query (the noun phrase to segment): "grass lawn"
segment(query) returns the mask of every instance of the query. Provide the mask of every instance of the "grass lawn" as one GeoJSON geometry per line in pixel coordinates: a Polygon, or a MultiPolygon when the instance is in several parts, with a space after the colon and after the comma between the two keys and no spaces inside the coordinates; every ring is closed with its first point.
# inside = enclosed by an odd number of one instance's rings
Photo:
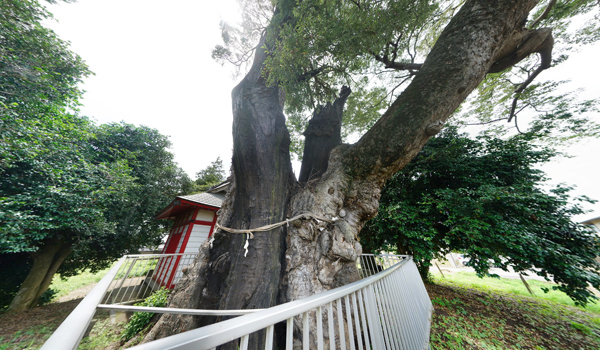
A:
{"type": "MultiPolygon", "coordinates": [[[[432,270],[433,274],[437,282],[457,285],[478,290],[486,290],[495,291],[529,297],[533,296],[528,291],[520,279],[498,278],[487,277],[483,278],[477,277],[475,273],[462,271],[451,273],[445,273],[443,278],[437,271],[432,270]]],[[[535,298],[541,299],[575,307],[575,303],[564,293],[551,288],[556,285],[548,282],[534,280],[526,280],[532,290],[535,298]],[[550,290],[546,293],[542,288],[550,290]]],[[[596,313],[600,313],[600,303],[590,303],[585,308],[579,307],[582,310],[596,313]]]]}
{"type": "Polygon", "coordinates": [[[434,283],[426,286],[435,309],[432,321],[431,342],[431,349],[533,349],[600,349],[600,309],[597,304],[588,305],[586,309],[572,306],[573,302],[562,293],[554,291],[546,294],[540,288],[552,286],[546,282],[528,281],[535,295],[531,296],[520,280],[488,278],[480,279],[473,273],[458,272],[451,274],[445,274],[446,278],[436,275],[434,283]]]}
{"type": "MultiPolygon", "coordinates": [[[[52,333],[76,306],[82,299],[78,299],[59,303],[55,302],[13,315],[8,315],[0,314],[0,350],[39,349],[52,333]]],[[[94,273],[87,271],[75,276],[62,280],[59,275],[55,276],[50,287],[57,293],[53,296],[54,301],[63,296],[68,295],[81,288],[97,283],[108,272],[108,268],[94,273]]],[[[94,317],[100,321],[108,319],[108,312],[100,312],[94,317]]],[[[80,346],[80,348],[93,349],[93,347],[84,347],[80,346]]]]}
{"type": "Polygon", "coordinates": [[[54,276],[52,283],[50,287],[52,289],[57,292],[56,293],[53,298],[56,299],[66,295],[80,288],[94,284],[99,282],[102,278],[107,273],[110,268],[109,268],[93,273],[87,270],[78,275],[63,279],[58,274],[54,276]]]}

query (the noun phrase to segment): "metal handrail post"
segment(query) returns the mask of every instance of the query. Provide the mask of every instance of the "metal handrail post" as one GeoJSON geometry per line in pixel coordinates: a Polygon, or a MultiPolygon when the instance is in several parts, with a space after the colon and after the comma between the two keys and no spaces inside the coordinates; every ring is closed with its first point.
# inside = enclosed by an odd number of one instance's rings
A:
{"type": "Polygon", "coordinates": [[[45,343],[40,350],[73,349],[77,348],[95,313],[97,305],[101,302],[103,297],[113,280],[121,266],[125,260],[124,256],[119,261],[100,281],[79,304],[45,343]]]}
{"type": "Polygon", "coordinates": [[[125,293],[123,290],[123,287],[124,284],[131,271],[136,263],[138,259],[137,257],[131,261],[127,271],[123,277],[119,285],[116,289],[117,293],[114,300],[118,300],[119,296],[121,293],[123,291],[123,294],[122,299],[125,295],[125,293]]]}

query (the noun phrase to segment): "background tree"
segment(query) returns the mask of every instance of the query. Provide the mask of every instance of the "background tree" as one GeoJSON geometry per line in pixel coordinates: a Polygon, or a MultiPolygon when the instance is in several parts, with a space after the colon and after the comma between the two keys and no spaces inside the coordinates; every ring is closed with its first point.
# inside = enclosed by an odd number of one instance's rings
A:
{"type": "MultiPolygon", "coordinates": [[[[36,224],[40,227],[53,226],[52,217],[36,217],[26,205],[33,207],[48,196],[61,197],[63,188],[55,184],[66,185],[78,165],[86,175],[77,178],[89,176],[99,181],[99,172],[111,170],[91,167],[81,159],[81,153],[71,154],[72,150],[78,150],[89,137],[89,122],[66,113],[67,109],[75,110],[81,93],[76,84],[90,73],[82,59],[69,51],[65,42],[61,41],[53,32],[43,27],[39,21],[51,17],[37,1],[3,1],[0,5],[0,116],[2,123],[0,127],[0,170],[2,174],[0,198],[1,248],[3,253],[27,250],[32,242],[21,236],[24,223],[36,224]],[[32,187],[32,179],[45,177],[48,182],[32,187]],[[66,160],[66,171],[52,165],[62,159],[66,160]],[[32,194],[26,190],[36,190],[32,194]]],[[[46,269],[38,269],[37,286],[28,288],[29,295],[24,298],[31,301],[37,298],[38,290],[54,257],[45,262],[46,269]]],[[[115,175],[120,179],[124,179],[122,172],[115,168],[115,175]]],[[[32,236],[33,240],[47,238],[43,234],[37,237],[32,236]]],[[[58,260],[64,259],[66,252],[58,255],[58,260]]],[[[95,183],[87,188],[93,193],[95,183]]]]}
{"type": "Polygon", "coordinates": [[[65,129],[71,133],[77,132],[69,129],[68,124],[74,124],[64,115],[67,110],[76,111],[81,92],[77,84],[91,73],[81,58],[68,50],[67,43],[59,39],[54,32],[42,26],[40,22],[52,16],[35,0],[18,1],[10,0],[0,3],[0,116],[2,120],[0,127],[0,167],[9,168],[18,158],[10,150],[19,148],[24,149],[23,154],[33,154],[44,151],[41,142],[33,142],[25,136],[34,134],[39,128],[39,139],[49,141],[56,137],[59,141],[61,136],[54,133],[61,125],[52,125],[51,117],[65,118],[65,129]]]}
{"type": "MultiPolygon", "coordinates": [[[[87,127],[87,137],[74,140],[69,138],[65,130],[54,130],[62,138],[52,140],[60,144],[72,144],[66,149],[55,149],[52,144],[46,145],[46,152],[27,157],[22,154],[23,149],[12,149],[21,160],[2,172],[0,188],[2,194],[0,216],[3,225],[0,251],[4,254],[28,252],[33,260],[32,268],[12,303],[11,310],[18,311],[36,304],[36,300],[48,287],[55,272],[60,272],[62,276],[69,276],[85,268],[100,269],[124,254],[136,252],[143,246],[157,244],[167,229],[162,222],[154,220],[154,215],[176,196],[191,190],[192,182],[173,162],[173,155],[166,150],[170,145],[166,137],[152,129],[124,124],[113,124],[97,127],[80,123],[76,129],[80,131],[87,127]],[[41,272],[45,267],[49,267],[46,273],[41,272]]],[[[38,135],[29,135],[29,143],[41,142],[38,135]]]]}
{"type": "Polygon", "coordinates": [[[122,195],[134,183],[125,162],[101,163],[87,157],[91,126],[79,118],[48,118],[52,122],[64,126],[69,119],[77,123],[66,128],[50,128],[55,135],[52,140],[41,140],[36,133],[41,129],[39,123],[36,132],[28,135],[21,131],[19,143],[36,143],[41,148],[31,155],[29,148],[9,148],[8,152],[18,160],[0,172],[0,215],[1,227],[0,252],[5,253],[29,252],[33,262],[32,267],[10,307],[10,311],[20,311],[36,304],[36,300],[48,287],[54,274],[69,254],[77,241],[94,239],[112,231],[113,227],[102,214],[112,202],[125,200],[122,195]]]}
{"type": "Polygon", "coordinates": [[[203,192],[208,190],[209,188],[218,184],[225,180],[225,173],[222,161],[219,156],[217,159],[204,169],[196,173],[195,188],[195,192],[203,192]]]}
{"type": "Polygon", "coordinates": [[[89,142],[96,151],[95,155],[100,162],[113,162],[126,161],[130,174],[133,178],[133,185],[123,190],[120,198],[116,197],[104,211],[104,218],[113,225],[112,231],[102,234],[98,232],[93,240],[80,240],[74,248],[72,253],[59,270],[61,276],[69,276],[85,268],[100,269],[109,262],[123,255],[136,252],[142,247],[159,245],[161,237],[171,228],[169,224],[160,220],[154,220],[155,215],[167,205],[176,196],[193,192],[194,185],[187,175],[174,161],[174,155],[167,150],[172,146],[167,136],[160,134],[157,130],[142,126],[137,126],[121,123],[99,125],[95,138],[89,142]]]}
{"type": "MultiPolygon", "coordinates": [[[[549,67],[553,37],[549,30],[536,27],[547,17],[546,26],[580,12],[596,11],[592,2],[577,2],[577,9],[560,16],[550,16],[557,8],[554,1],[539,3],[534,0],[468,0],[463,3],[418,1],[282,1],[277,2],[270,22],[257,46],[252,67],[232,93],[234,150],[232,186],[223,205],[219,225],[232,228],[247,229],[280,222],[300,214],[309,213],[321,219],[302,219],[253,237],[246,257],[243,247],[247,237],[216,230],[212,248],[203,245],[196,266],[180,284],[171,299],[171,306],[219,309],[261,308],[314,294],[345,284],[357,278],[355,260],[363,250],[357,238],[365,222],[376,214],[383,185],[396,172],[407,164],[489,74],[503,74],[516,64],[526,64],[528,57],[539,53],[542,62],[529,66],[535,74],[549,67]],[[380,119],[353,145],[341,144],[339,123],[349,91],[340,85],[354,86],[352,77],[378,64],[389,69],[391,79],[403,84],[391,98],[380,119]],[[289,150],[290,140],[283,112],[284,105],[301,112],[318,103],[324,104],[315,111],[306,131],[303,168],[310,169],[306,182],[297,183],[291,170],[289,150]]],[[[213,322],[214,317],[163,316],[147,338],[152,339],[213,322]]],[[[264,335],[251,336],[249,349],[259,348],[264,335]]]]}
{"type": "MultiPolygon", "coordinates": [[[[426,278],[432,258],[442,258],[451,251],[461,251],[471,258],[470,263],[480,276],[487,275],[490,267],[496,266],[506,270],[509,266],[519,273],[533,273],[554,280],[560,289],[577,302],[584,304],[596,298],[587,285],[600,285],[598,273],[599,266],[595,259],[600,253],[600,242],[590,231],[572,221],[572,216],[583,213],[580,207],[570,203],[569,188],[559,186],[548,191],[543,190],[544,173],[534,167],[550,160],[556,152],[538,147],[521,137],[505,140],[484,136],[473,139],[460,135],[452,128],[446,128],[442,134],[432,139],[412,161],[389,180],[383,190],[378,214],[363,227],[361,241],[365,250],[374,252],[384,250],[413,255],[423,277],[426,278]]],[[[580,202],[591,200],[579,197],[580,202]]]]}
{"type": "MultiPolygon", "coordinates": [[[[8,1],[0,2],[0,251],[2,261],[18,261],[21,267],[30,267],[24,280],[15,279],[4,298],[14,297],[10,307],[11,311],[19,311],[35,305],[59,269],[64,276],[85,268],[99,268],[125,253],[135,251],[144,245],[155,243],[164,230],[161,223],[152,217],[176,195],[191,189],[193,183],[173,161],[173,155],[167,151],[170,144],[167,138],[152,129],[124,124],[113,124],[97,127],[88,119],[77,114],[78,101],[81,95],[78,83],[90,73],[83,60],[68,49],[68,45],[39,22],[51,17],[37,1],[8,1]]],[[[2,300],[3,308],[11,300],[2,300]]],[[[3,270],[15,271],[3,265],[3,270]]]]}

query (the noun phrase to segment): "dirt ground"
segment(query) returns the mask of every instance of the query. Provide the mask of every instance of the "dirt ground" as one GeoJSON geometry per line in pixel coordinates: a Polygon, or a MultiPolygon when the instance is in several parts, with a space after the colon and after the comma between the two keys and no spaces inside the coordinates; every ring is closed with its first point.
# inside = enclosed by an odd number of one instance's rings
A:
{"type": "Polygon", "coordinates": [[[25,338],[32,338],[36,337],[41,338],[33,342],[31,348],[35,348],[43,343],[50,335],[64,320],[89,292],[96,284],[89,285],[75,290],[59,298],[52,303],[47,305],[37,307],[20,313],[12,314],[0,314],[0,339],[0,349],[5,349],[2,343],[8,340],[18,343],[21,339],[29,341],[25,338]],[[25,332],[24,331],[33,329],[34,331],[25,332]]]}
{"type": "Polygon", "coordinates": [[[67,301],[79,299],[83,299],[96,285],[96,283],[92,283],[94,284],[91,284],[75,290],[66,295],[59,297],[58,299],[53,302],[55,303],[62,303],[67,301]]]}
{"type": "Polygon", "coordinates": [[[4,337],[8,338],[18,331],[42,326],[54,329],[58,327],[74,308],[78,305],[82,298],[62,302],[53,303],[35,308],[22,312],[14,314],[0,314],[0,338],[4,337]]]}

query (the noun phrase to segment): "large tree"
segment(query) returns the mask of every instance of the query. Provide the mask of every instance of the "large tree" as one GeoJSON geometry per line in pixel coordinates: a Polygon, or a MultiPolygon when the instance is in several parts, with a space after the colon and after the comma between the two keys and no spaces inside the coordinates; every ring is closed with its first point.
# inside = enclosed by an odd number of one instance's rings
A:
{"type": "MultiPolygon", "coordinates": [[[[54,226],[56,217],[43,216],[38,217],[29,209],[40,205],[48,197],[58,198],[64,206],[73,199],[64,189],[77,184],[77,179],[91,178],[74,190],[94,192],[102,178],[109,174],[115,175],[119,187],[124,174],[118,167],[89,166],[82,159],[80,149],[89,137],[89,121],[74,116],[66,110],[76,110],[81,92],[76,84],[90,73],[82,59],[68,50],[67,45],[51,31],[41,25],[41,21],[51,16],[37,1],[9,1],[0,3],[0,170],[1,174],[0,211],[1,230],[0,245],[3,253],[27,250],[32,242],[24,237],[13,239],[28,231],[21,230],[28,224],[40,228],[54,226]],[[65,160],[65,167],[54,165],[65,160]],[[34,179],[40,180],[37,185],[31,186],[34,179]],[[72,177],[78,171],[82,176],[72,177]],[[30,208],[21,211],[25,204],[30,208]]],[[[22,299],[29,303],[38,297],[39,285],[49,283],[46,272],[58,268],[52,261],[62,261],[69,251],[57,249],[55,243],[49,242],[49,258],[37,258],[42,252],[36,252],[36,258],[46,267],[38,270],[36,287],[28,288],[28,295],[22,299]]],[[[34,240],[47,238],[43,234],[29,237],[34,240]]]]}
{"type": "Polygon", "coordinates": [[[8,138],[7,154],[16,160],[0,171],[0,254],[28,252],[33,260],[32,268],[9,307],[10,311],[20,311],[35,305],[37,300],[50,284],[53,276],[65,259],[72,251],[73,245],[80,239],[89,240],[112,230],[111,224],[105,220],[103,213],[112,202],[123,200],[122,194],[134,183],[125,162],[96,162],[86,155],[91,136],[89,123],[74,116],[63,117],[44,115],[44,119],[53,124],[63,126],[56,128],[37,120],[35,131],[20,130],[18,139],[8,138]],[[54,134],[51,140],[39,137],[38,132],[54,134]],[[27,146],[36,145],[35,149],[27,146]]]}
{"type": "MultiPolygon", "coordinates": [[[[448,128],[427,143],[418,156],[389,180],[383,190],[378,215],[367,223],[362,232],[363,249],[371,252],[384,250],[413,255],[425,279],[433,258],[442,258],[451,251],[461,251],[471,258],[470,263],[480,275],[487,275],[490,267],[512,268],[519,273],[531,273],[555,280],[558,287],[577,302],[584,304],[596,298],[587,285],[600,287],[599,264],[594,259],[600,255],[600,242],[592,232],[572,221],[572,216],[583,213],[580,206],[569,203],[569,188],[559,186],[546,191],[543,187],[544,173],[534,167],[550,160],[556,152],[538,147],[522,137],[503,140],[486,136],[473,139],[457,134],[453,128],[448,128]]],[[[579,201],[589,200],[583,196],[579,201]]]]}
{"type": "MultiPolygon", "coordinates": [[[[354,262],[362,251],[358,237],[365,222],[377,213],[382,188],[388,179],[411,160],[431,137],[438,133],[451,115],[488,75],[505,71],[536,53],[540,53],[541,63],[532,65],[535,76],[550,66],[553,39],[550,28],[536,28],[560,7],[551,1],[536,8],[537,0],[471,0],[456,3],[441,1],[283,1],[277,1],[270,23],[263,32],[249,30],[260,38],[251,68],[232,93],[234,146],[232,165],[232,184],[222,208],[219,225],[236,229],[250,229],[280,222],[300,214],[309,214],[312,218],[299,219],[266,232],[256,232],[251,239],[246,235],[217,230],[211,247],[207,244],[201,248],[197,262],[171,299],[172,306],[212,309],[262,308],[312,295],[345,284],[358,278],[354,262]],[[342,83],[352,83],[352,76],[378,64],[407,76],[406,85],[385,110],[377,122],[354,144],[341,144],[340,127],[344,105],[350,93],[350,88],[340,88],[342,83]],[[299,182],[293,175],[290,160],[290,138],[283,111],[285,105],[297,112],[316,101],[332,101],[316,108],[306,130],[303,162],[299,182]],[[341,91],[334,101],[332,91],[341,91]],[[243,248],[249,238],[248,254],[243,248]]],[[[215,321],[214,317],[163,316],[147,338],[153,339],[215,321]]],[[[225,26],[224,37],[227,41],[244,44],[249,41],[239,33],[225,26]]],[[[226,45],[215,50],[215,56],[236,58],[226,45]]],[[[589,12],[592,2],[578,2],[577,12],[589,12]]],[[[251,348],[257,348],[264,337],[257,335],[250,338],[251,348]]],[[[264,13],[260,4],[248,16],[264,13]]]]}

